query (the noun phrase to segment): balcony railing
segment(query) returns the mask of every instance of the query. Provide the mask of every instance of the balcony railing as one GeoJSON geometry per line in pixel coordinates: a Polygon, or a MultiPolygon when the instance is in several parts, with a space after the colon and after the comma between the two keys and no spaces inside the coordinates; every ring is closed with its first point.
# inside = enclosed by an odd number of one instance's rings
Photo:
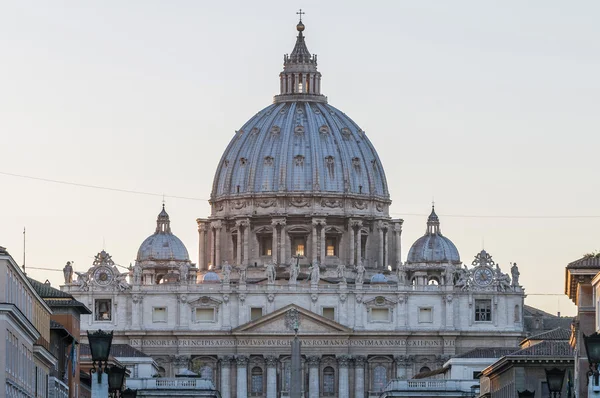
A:
{"type": "Polygon", "coordinates": [[[127,388],[142,390],[215,390],[215,386],[211,380],[199,378],[147,378],[143,379],[133,378],[128,378],[126,381],[127,388]]]}
{"type": "Polygon", "coordinates": [[[456,392],[472,392],[473,388],[478,385],[478,380],[458,380],[436,379],[424,379],[420,380],[391,380],[383,391],[389,392],[416,391],[433,391],[456,392]]]}
{"type": "Polygon", "coordinates": [[[59,379],[55,377],[51,376],[48,380],[48,398],[69,398],[69,387],[63,382],[59,379]]]}

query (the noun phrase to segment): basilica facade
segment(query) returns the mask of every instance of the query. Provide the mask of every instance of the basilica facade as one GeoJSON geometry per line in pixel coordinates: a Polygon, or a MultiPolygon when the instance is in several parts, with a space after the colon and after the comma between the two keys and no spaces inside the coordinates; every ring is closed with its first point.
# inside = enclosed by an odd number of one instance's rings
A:
{"type": "Polygon", "coordinates": [[[140,245],[134,267],[122,273],[107,252],[100,252],[88,270],[78,270],[76,279],[67,268],[63,288],[94,311],[82,317],[81,330],[114,330],[116,344],[127,344],[154,358],[159,376],[170,377],[191,371],[212,380],[224,398],[285,397],[290,393],[290,343],[297,332],[302,344],[304,394],[308,397],[362,398],[379,395],[391,379],[405,379],[439,367],[453,356],[481,346],[515,347],[523,337],[523,290],[518,281],[518,269],[515,264],[507,275],[485,250],[473,255],[473,260],[464,265],[455,244],[441,232],[441,222],[434,209],[424,222],[426,233],[412,245],[402,263],[402,220],[389,217],[390,196],[382,163],[364,131],[345,114],[330,105],[322,92],[316,56],[310,54],[305,42],[303,22],[298,23],[295,49],[285,57],[280,77],[280,92],[272,102],[236,131],[217,167],[210,200],[211,216],[196,219],[199,233],[198,264],[191,263],[187,247],[174,235],[165,205],[157,217],[157,229],[140,245]]]}

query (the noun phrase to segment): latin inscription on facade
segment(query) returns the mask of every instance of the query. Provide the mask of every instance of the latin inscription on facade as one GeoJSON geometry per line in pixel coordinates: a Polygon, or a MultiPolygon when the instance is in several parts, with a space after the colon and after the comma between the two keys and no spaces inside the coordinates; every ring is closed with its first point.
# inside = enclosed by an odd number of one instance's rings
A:
{"type": "MultiPolygon", "coordinates": [[[[189,347],[198,346],[217,347],[221,346],[225,347],[264,346],[268,347],[281,346],[289,346],[291,343],[291,339],[251,339],[229,340],[187,339],[131,339],[129,345],[136,347],[189,347]]],[[[379,339],[351,340],[342,339],[301,339],[302,345],[307,346],[368,347],[382,346],[389,347],[431,347],[454,346],[455,341],[429,340],[379,339]]]]}

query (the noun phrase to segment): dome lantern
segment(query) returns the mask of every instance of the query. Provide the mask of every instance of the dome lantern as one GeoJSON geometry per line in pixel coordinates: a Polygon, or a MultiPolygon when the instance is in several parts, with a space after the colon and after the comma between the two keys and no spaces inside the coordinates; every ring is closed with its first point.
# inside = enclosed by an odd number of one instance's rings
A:
{"type": "Polygon", "coordinates": [[[298,13],[301,17],[296,27],[298,33],[295,45],[291,53],[284,55],[284,66],[283,70],[280,74],[280,94],[275,96],[274,101],[276,103],[302,100],[306,101],[327,102],[327,98],[321,94],[321,74],[317,69],[317,55],[311,55],[307,47],[303,33],[305,27],[301,18],[304,13],[301,9],[298,13]]]}
{"type": "Polygon", "coordinates": [[[407,263],[449,263],[460,264],[460,259],[459,253],[453,242],[442,234],[440,228],[440,223],[439,218],[435,212],[434,205],[427,221],[427,229],[425,235],[418,239],[410,248],[407,258],[407,263]]]}

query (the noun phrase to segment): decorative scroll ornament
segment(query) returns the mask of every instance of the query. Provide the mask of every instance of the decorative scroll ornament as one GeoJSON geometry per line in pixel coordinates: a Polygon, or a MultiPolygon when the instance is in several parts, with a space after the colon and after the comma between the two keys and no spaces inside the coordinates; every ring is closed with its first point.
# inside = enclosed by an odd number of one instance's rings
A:
{"type": "Polygon", "coordinates": [[[342,203],[340,200],[336,199],[322,199],[321,204],[322,207],[335,208],[340,208],[342,207],[342,203]]]}
{"type": "Polygon", "coordinates": [[[291,308],[286,312],[285,319],[285,323],[286,327],[290,330],[294,330],[299,329],[300,323],[300,315],[297,309],[293,308],[291,308]]]}
{"type": "Polygon", "coordinates": [[[495,266],[495,262],[493,261],[492,257],[489,253],[484,250],[483,250],[477,254],[472,262],[471,266],[486,266],[493,267],[495,266]]]}
{"type": "Polygon", "coordinates": [[[302,198],[291,198],[289,202],[290,205],[296,207],[306,207],[310,206],[310,200],[302,198]]]}
{"type": "Polygon", "coordinates": [[[246,201],[242,200],[238,200],[233,202],[233,207],[238,210],[246,207],[247,204],[246,201]]]}
{"type": "Polygon", "coordinates": [[[368,208],[368,204],[366,201],[360,200],[354,200],[353,203],[353,207],[354,207],[360,210],[363,210],[368,208]]]}
{"type": "Polygon", "coordinates": [[[101,251],[101,252],[96,255],[93,264],[95,266],[105,265],[106,266],[114,266],[115,264],[110,255],[104,250],[101,251]]]}
{"type": "Polygon", "coordinates": [[[264,200],[260,200],[255,204],[258,206],[262,208],[266,208],[273,207],[276,205],[276,200],[274,199],[262,199],[264,200]]]}

